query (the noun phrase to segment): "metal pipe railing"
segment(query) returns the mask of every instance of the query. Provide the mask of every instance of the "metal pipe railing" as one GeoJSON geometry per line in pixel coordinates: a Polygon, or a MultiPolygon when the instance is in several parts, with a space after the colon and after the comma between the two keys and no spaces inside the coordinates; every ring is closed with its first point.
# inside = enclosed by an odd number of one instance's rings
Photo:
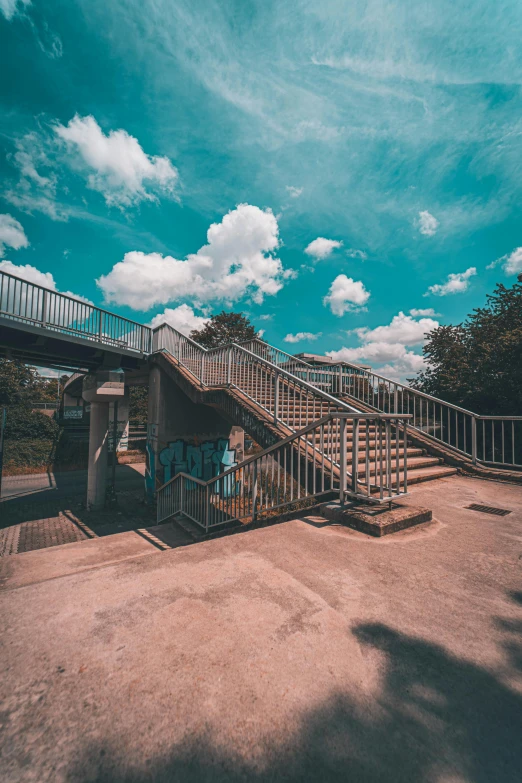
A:
{"type": "Polygon", "coordinates": [[[319,497],[327,493],[336,493],[343,504],[348,497],[375,503],[389,503],[407,493],[407,441],[399,438],[399,432],[406,429],[409,416],[339,412],[325,416],[259,453],[205,482],[183,471],[177,474],[156,491],[158,524],[177,514],[183,514],[201,526],[205,531],[233,521],[254,521],[259,515],[269,515],[280,508],[319,497]],[[395,428],[395,440],[390,436],[395,428]]]}
{"type": "Polygon", "coordinates": [[[152,330],[148,327],[64,294],[59,293],[4,272],[0,270],[0,316],[29,325],[40,326],[52,331],[79,337],[83,339],[145,354],[151,352],[152,344],[152,330]]]}

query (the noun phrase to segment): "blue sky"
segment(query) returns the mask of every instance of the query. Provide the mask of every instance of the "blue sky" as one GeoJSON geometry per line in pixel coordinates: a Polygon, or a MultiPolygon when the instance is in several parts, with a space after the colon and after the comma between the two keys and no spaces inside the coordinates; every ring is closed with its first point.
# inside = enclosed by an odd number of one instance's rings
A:
{"type": "Polygon", "coordinates": [[[72,293],[147,324],[166,318],[184,331],[224,308],[246,312],[268,341],[294,351],[332,352],[333,358],[366,361],[396,377],[409,377],[420,368],[423,336],[436,323],[457,323],[501,281],[510,285],[522,269],[521,191],[522,187],[521,53],[522,5],[516,0],[449,2],[303,0],[290,3],[241,0],[114,0],[101,2],[0,0],[1,146],[0,259],[2,268],[72,293]]]}

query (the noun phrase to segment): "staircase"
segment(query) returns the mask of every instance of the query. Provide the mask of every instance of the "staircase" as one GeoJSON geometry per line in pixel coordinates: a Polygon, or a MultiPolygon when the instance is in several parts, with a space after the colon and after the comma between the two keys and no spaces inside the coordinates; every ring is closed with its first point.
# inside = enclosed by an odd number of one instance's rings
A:
{"type": "Polygon", "coordinates": [[[266,451],[244,462],[233,472],[221,474],[241,497],[237,500],[223,499],[223,478],[201,483],[181,474],[174,478],[168,494],[164,485],[158,514],[171,514],[174,507],[189,500],[178,479],[188,480],[191,491],[189,517],[198,522],[204,506],[207,528],[211,516],[217,525],[233,518],[255,517],[261,507],[272,509],[284,505],[281,498],[292,501],[333,491],[344,497],[364,498],[373,502],[389,502],[407,492],[407,485],[455,474],[456,468],[444,464],[440,457],[429,455],[424,447],[409,443],[408,426],[411,415],[407,413],[381,413],[356,402],[348,402],[321,373],[320,377],[309,365],[258,340],[244,345],[232,345],[207,351],[166,324],[154,331],[153,361],[158,362],[193,401],[216,407],[227,419],[247,430],[266,451]],[[281,470],[290,477],[288,485],[280,476],[281,470]]]}

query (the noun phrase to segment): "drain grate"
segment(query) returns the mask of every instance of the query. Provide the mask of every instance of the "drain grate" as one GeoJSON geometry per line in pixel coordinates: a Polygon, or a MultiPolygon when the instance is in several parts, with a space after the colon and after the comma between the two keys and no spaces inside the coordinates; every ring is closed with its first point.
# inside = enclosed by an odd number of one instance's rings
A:
{"type": "Polygon", "coordinates": [[[509,510],[477,504],[473,503],[466,507],[465,508],[493,515],[502,516],[509,515],[507,514],[513,513],[509,510]]]}

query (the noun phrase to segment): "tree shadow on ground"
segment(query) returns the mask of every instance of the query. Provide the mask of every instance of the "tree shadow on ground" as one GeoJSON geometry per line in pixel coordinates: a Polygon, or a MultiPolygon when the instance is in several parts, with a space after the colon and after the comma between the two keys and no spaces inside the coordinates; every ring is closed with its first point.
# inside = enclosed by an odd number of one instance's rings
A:
{"type": "MultiPolygon", "coordinates": [[[[163,754],[146,756],[137,767],[132,745],[126,746],[124,738],[116,747],[94,742],[78,749],[77,762],[69,769],[66,780],[82,783],[89,781],[119,783],[172,782],[193,783],[250,781],[257,783],[272,781],[349,781],[355,783],[432,783],[449,780],[476,783],[519,783],[522,776],[522,698],[493,672],[451,655],[442,647],[377,623],[360,625],[353,630],[365,654],[385,662],[376,697],[362,696],[354,699],[340,692],[304,716],[298,735],[286,733],[276,709],[274,715],[274,740],[269,742],[255,735],[255,714],[249,723],[251,735],[243,737],[242,748],[250,748],[249,758],[245,759],[232,739],[228,751],[213,741],[212,725],[202,717],[202,733],[176,745],[163,754]]],[[[165,715],[158,716],[158,723],[164,725],[165,715]]],[[[148,745],[154,746],[153,730],[148,745]]]]}

